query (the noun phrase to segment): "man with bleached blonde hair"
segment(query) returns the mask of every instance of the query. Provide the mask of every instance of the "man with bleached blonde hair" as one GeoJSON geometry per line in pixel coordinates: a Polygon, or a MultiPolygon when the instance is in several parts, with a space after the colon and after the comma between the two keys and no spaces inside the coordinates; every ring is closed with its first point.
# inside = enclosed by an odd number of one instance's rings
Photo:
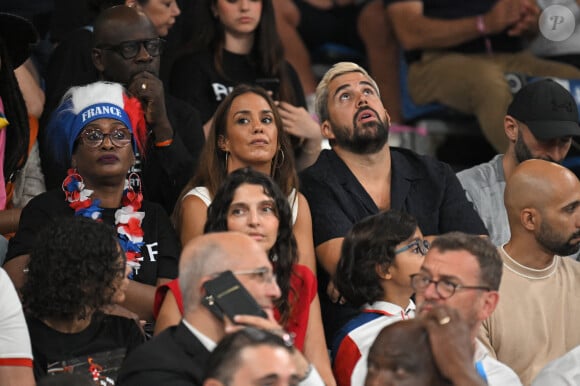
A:
{"type": "Polygon", "coordinates": [[[394,209],[412,214],[417,220],[423,235],[435,235],[454,230],[477,234],[487,233],[481,220],[466,197],[450,166],[427,156],[419,155],[409,150],[389,147],[387,142],[390,122],[388,113],[381,101],[377,84],[363,68],[353,63],[342,62],[335,64],[324,76],[316,90],[316,104],[323,136],[328,139],[332,149],[322,151],[316,163],[301,174],[301,188],[309,203],[312,212],[314,240],[318,261],[322,267],[319,277],[319,289],[327,341],[356,310],[340,305],[335,309],[326,293],[329,278],[333,275],[339,258],[343,237],[357,221],[386,209],[394,209]]]}

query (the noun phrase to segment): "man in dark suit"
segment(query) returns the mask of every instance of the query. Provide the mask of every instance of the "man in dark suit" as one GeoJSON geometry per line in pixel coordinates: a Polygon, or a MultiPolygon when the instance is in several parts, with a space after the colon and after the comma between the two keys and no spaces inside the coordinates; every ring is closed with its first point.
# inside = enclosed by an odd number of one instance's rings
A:
{"type": "MultiPolygon", "coordinates": [[[[267,319],[253,316],[237,316],[236,322],[269,330],[280,331],[280,327],[273,318],[274,300],[280,296],[280,291],[272,271],[272,267],[266,254],[256,241],[244,234],[233,232],[207,234],[199,237],[186,245],[181,256],[179,271],[180,286],[183,298],[184,314],[182,321],[179,325],[171,327],[136,349],[127,357],[118,377],[118,384],[125,386],[165,385],[180,386],[202,385],[206,363],[210,353],[226,333],[226,327],[230,322],[217,317],[201,302],[205,291],[201,285],[223,271],[230,270],[254,298],[258,304],[268,315],[267,319]]],[[[299,353],[296,361],[299,373],[309,375],[310,366],[299,353]]]]}

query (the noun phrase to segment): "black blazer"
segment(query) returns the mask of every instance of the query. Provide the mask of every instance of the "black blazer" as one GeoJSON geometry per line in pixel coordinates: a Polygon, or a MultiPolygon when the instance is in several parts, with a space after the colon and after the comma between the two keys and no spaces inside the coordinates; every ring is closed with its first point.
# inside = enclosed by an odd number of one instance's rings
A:
{"type": "Polygon", "coordinates": [[[202,385],[206,363],[210,353],[182,322],[178,325],[168,328],[159,335],[135,349],[126,359],[120,371],[116,384],[123,386],[156,386],[160,385],[183,386],[202,385]]]}

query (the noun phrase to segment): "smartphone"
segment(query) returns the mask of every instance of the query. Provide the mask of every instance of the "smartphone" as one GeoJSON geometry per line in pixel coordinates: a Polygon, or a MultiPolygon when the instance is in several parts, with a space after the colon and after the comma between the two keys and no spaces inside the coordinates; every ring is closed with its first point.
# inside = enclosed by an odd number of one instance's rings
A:
{"type": "Polygon", "coordinates": [[[267,315],[241,283],[238,280],[232,272],[228,270],[222,273],[214,279],[207,281],[203,284],[206,294],[202,302],[216,317],[223,319],[224,315],[228,317],[233,323],[235,315],[253,315],[267,318],[267,315]]]}
{"type": "Polygon", "coordinates": [[[255,82],[257,85],[272,93],[272,98],[275,100],[279,100],[279,96],[280,80],[277,78],[258,78],[255,82]]]}

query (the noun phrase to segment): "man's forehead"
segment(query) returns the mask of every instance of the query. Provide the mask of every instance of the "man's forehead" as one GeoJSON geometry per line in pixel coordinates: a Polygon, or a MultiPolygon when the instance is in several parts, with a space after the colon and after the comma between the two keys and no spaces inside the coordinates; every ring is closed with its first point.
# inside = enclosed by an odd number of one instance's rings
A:
{"type": "Polygon", "coordinates": [[[371,85],[372,87],[372,83],[370,79],[362,73],[357,71],[353,71],[335,76],[329,83],[329,89],[336,89],[340,87],[348,85],[353,86],[359,85],[360,83],[371,85]]]}
{"type": "Polygon", "coordinates": [[[117,44],[125,41],[151,39],[159,37],[158,36],[155,30],[149,22],[143,20],[125,23],[120,20],[112,20],[107,26],[106,30],[101,32],[99,35],[97,43],[117,44]]]}

